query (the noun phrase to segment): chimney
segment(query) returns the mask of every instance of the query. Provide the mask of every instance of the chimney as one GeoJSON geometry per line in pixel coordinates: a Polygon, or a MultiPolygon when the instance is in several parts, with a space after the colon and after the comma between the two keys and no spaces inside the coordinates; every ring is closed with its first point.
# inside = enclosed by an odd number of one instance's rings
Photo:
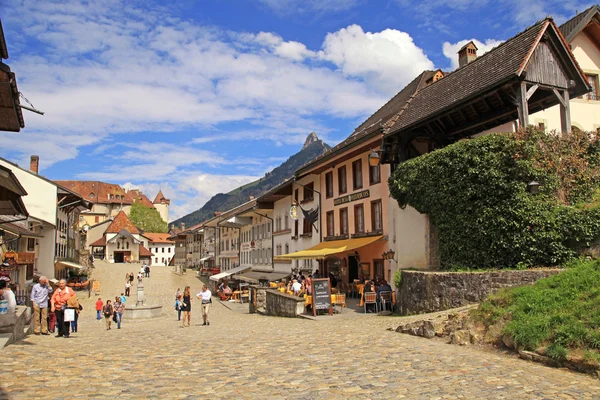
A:
{"type": "Polygon", "coordinates": [[[30,158],[30,171],[35,172],[33,173],[38,174],[39,168],[39,156],[35,155],[32,155],[30,158]]]}
{"type": "Polygon", "coordinates": [[[181,227],[182,231],[185,231],[185,223],[181,223],[181,227]]]}
{"type": "Polygon", "coordinates": [[[458,52],[459,68],[461,68],[473,61],[477,58],[477,51],[478,49],[474,43],[470,41],[461,48],[458,52]]]}
{"type": "Polygon", "coordinates": [[[255,199],[255,197],[253,196],[249,196],[249,200],[251,201],[255,199]]]}

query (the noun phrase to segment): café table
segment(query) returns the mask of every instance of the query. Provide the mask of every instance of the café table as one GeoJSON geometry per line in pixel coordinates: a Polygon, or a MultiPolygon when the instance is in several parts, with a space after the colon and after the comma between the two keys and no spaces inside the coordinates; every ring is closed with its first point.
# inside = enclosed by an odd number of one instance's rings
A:
{"type": "Polygon", "coordinates": [[[240,297],[242,293],[242,291],[237,290],[233,292],[232,295],[233,300],[237,303],[240,302],[240,297]]]}

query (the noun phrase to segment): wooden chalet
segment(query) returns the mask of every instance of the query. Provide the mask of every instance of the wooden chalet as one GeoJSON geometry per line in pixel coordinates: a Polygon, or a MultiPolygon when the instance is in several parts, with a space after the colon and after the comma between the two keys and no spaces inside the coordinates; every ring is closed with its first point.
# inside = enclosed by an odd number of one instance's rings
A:
{"type": "Polygon", "coordinates": [[[569,99],[590,92],[590,86],[585,75],[575,60],[567,42],[551,17],[542,20],[480,57],[473,56],[473,46],[465,46],[462,50],[469,52],[457,70],[430,84],[419,89],[396,118],[396,122],[386,130],[382,143],[381,163],[395,164],[432,150],[513,121],[518,121],[518,126],[528,126],[529,114],[560,104],[562,131],[569,132],[571,128],[569,99]]]}
{"type": "Polygon", "coordinates": [[[18,132],[25,126],[19,98],[19,92],[17,86],[15,73],[11,72],[10,67],[1,60],[8,59],[8,52],[1,21],[0,22],[0,110],[0,131],[11,131],[18,132]]]}

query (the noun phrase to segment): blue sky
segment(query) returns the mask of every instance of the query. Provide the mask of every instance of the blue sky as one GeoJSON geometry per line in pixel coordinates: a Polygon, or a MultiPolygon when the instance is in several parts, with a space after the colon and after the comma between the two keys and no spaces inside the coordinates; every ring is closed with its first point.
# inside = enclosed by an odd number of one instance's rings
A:
{"type": "Polygon", "coordinates": [[[229,190],[260,177],[299,150],[306,136],[313,131],[332,146],[347,137],[353,129],[424,69],[456,69],[456,52],[467,40],[476,39],[481,54],[549,14],[560,24],[593,3],[576,1],[500,0],[432,0],[427,2],[408,0],[188,0],[170,2],[124,0],[8,1],[0,2],[0,11],[10,56],[7,62],[17,74],[19,89],[45,116],[25,112],[26,128],[17,134],[2,132],[1,156],[27,167],[30,154],[40,155],[40,173],[51,179],[95,179],[137,187],[153,198],[159,188],[172,199],[171,220],[201,207],[212,195],[229,190]]]}

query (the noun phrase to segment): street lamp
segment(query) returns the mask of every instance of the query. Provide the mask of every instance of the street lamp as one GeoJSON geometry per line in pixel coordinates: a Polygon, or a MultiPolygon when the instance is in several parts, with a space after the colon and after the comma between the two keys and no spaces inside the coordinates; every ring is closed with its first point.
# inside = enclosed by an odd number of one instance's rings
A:
{"type": "Polygon", "coordinates": [[[371,167],[375,167],[379,165],[380,161],[380,150],[372,150],[368,157],[369,164],[371,167]]]}
{"type": "Polygon", "coordinates": [[[535,181],[532,181],[527,184],[527,191],[532,194],[537,194],[541,185],[539,182],[535,181]]]}

